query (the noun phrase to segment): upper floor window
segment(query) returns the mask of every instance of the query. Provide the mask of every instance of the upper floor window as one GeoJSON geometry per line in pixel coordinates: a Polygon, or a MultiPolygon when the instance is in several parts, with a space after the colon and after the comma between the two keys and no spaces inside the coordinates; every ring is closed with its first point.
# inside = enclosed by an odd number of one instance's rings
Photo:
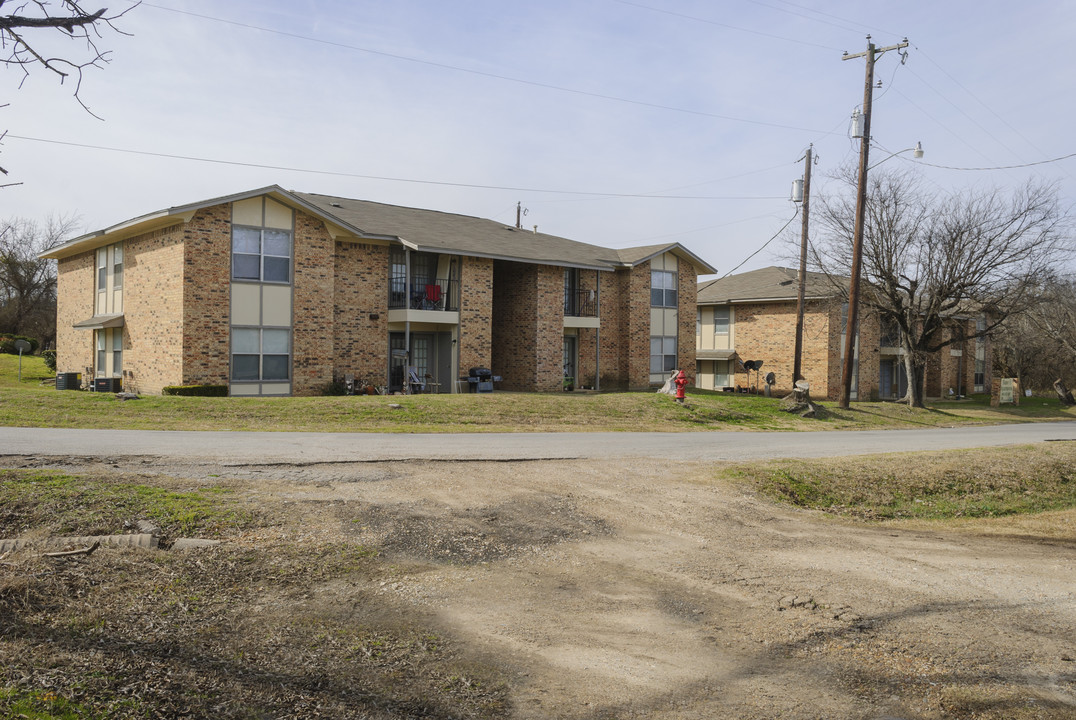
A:
{"type": "Polygon", "coordinates": [[[678,307],[677,275],[675,271],[651,270],[651,307],[678,307]]]}
{"type": "Polygon", "coordinates": [[[105,291],[107,280],[107,251],[104,247],[97,251],[97,290],[101,292],[105,291]]]}
{"type": "Polygon", "coordinates": [[[114,248],[113,253],[113,284],[114,288],[121,288],[123,279],[123,250],[122,245],[117,244],[114,248]]]}
{"type": "Polygon", "coordinates": [[[730,309],[727,307],[714,307],[714,331],[715,335],[728,335],[730,326],[730,309]]]}
{"type": "Polygon", "coordinates": [[[232,234],[232,279],[237,280],[249,280],[280,283],[290,283],[290,276],[292,233],[288,230],[269,228],[259,228],[233,225],[232,234]]]}

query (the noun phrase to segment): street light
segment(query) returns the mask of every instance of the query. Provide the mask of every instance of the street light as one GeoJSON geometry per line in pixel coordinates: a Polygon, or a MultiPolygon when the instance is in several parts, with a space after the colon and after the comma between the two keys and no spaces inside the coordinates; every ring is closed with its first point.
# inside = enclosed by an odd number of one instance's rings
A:
{"type": "Polygon", "coordinates": [[[920,159],[925,155],[921,142],[917,142],[915,146],[903,149],[896,152],[892,153],[878,162],[870,166],[868,170],[875,168],[888,160],[898,155],[911,151],[915,159],[920,159]]]}
{"type": "MultiPolygon", "coordinates": [[[[865,125],[866,129],[861,145],[861,151],[854,233],[847,319],[845,323],[845,342],[841,389],[838,405],[843,409],[849,409],[854,362],[855,363],[858,332],[858,315],[860,288],[861,251],[864,225],[867,190],[867,174],[869,170],[904,152],[913,151],[913,158],[923,158],[924,152],[920,141],[916,145],[890,154],[877,163],[868,166],[867,160],[869,148],[869,113],[865,125]]],[[[871,70],[868,70],[868,78],[872,77],[871,70]]],[[[869,94],[865,105],[869,106],[869,94]]],[[[868,67],[872,69],[872,63],[868,63],[868,67]]],[[[868,81],[868,94],[871,87],[868,81]]]]}

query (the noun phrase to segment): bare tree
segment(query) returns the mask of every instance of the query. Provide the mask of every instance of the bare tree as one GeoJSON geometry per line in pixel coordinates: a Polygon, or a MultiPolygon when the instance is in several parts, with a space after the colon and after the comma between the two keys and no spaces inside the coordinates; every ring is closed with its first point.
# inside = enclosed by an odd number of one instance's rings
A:
{"type": "Polygon", "coordinates": [[[56,320],[56,277],[55,262],[37,257],[40,253],[58,244],[73,233],[77,223],[74,218],[61,218],[51,217],[43,226],[32,220],[15,218],[0,222],[0,332],[37,337],[44,348],[55,336],[56,320]]]}
{"type": "Polygon", "coordinates": [[[1067,385],[1076,385],[1076,282],[1055,276],[1046,278],[1036,290],[1037,303],[1025,313],[1011,316],[1001,326],[993,337],[995,367],[1007,376],[1020,378],[1021,387],[1049,388],[1055,380],[1062,379],[1067,385]]]}
{"type": "MultiPolygon", "coordinates": [[[[137,3],[116,14],[109,15],[106,7],[92,12],[84,9],[80,0],[60,0],[56,3],[45,0],[0,0],[0,62],[9,67],[15,66],[23,72],[20,88],[35,67],[39,67],[59,77],[61,84],[71,76],[74,80],[74,97],[87,112],[96,117],[80,96],[84,70],[93,67],[99,68],[109,62],[110,51],[102,49],[98,44],[103,38],[102,32],[108,30],[125,34],[112,23],[135,7],[137,3]],[[80,47],[71,49],[69,42],[76,42],[80,47]],[[56,33],[42,33],[51,30],[56,33]]],[[[0,172],[6,175],[7,171],[0,166],[0,172]]]]}
{"type": "MultiPolygon", "coordinates": [[[[1009,316],[1026,310],[1036,302],[1034,289],[1067,250],[1068,218],[1059,210],[1055,189],[1048,185],[1029,183],[1007,196],[998,190],[944,194],[923,192],[913,174],[897,172],[877,172],[871,175],[865,219],[862,270],[865,287],[861,301],[865,308],[876,313],[882,323],[899,327],[908,383],[907,403],[915,407],[923,407],[927,359],[950,344],[989,335],[1009,316]],[[957,333],[951,332],[959,318],[982,317],[987,321],[976,329],[957,333]]],[[[822,230],[812,245],[813,265],[832,276],[848,275],[851,259],[855,199],[848,194],[821,198],[819,217],[822,230]]]]}

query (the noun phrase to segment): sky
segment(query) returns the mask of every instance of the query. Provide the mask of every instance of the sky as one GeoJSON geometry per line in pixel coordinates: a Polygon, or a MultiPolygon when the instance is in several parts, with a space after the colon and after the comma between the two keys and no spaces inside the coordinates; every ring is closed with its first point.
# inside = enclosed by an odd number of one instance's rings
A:
{"type": "MultiPolygon", "coordinates": [[[[73,97],[73,79],[63,82],[40,67],[0,71],[0,165],[10,173],[0,180],[0,217],[75,216],[81,234],[161,209],[267,186],[459,213],[514,224],[520,202],[525,228],[615,248],[678,242],[724,274],[793,263],[801,222],[789,197],[793,179],[803,176],[805,149],[813,145],[812,198],[847,190],[834,175],[858,159],[859,142],[850,137],[850,116],[863,103],[865,59],[841,57],[866,51],[868,34],[879,49],[909,40],[904,59],[895,49],[876,58],[870,163],[914,170],[932,193],[1017,188],[1031,179],[1055,184],[1066,211],[1076,202],[1076,157],[1044,163],[1076,153],[1071,127],[1076,103],[1068,48],[1076,32],[1076,3],[1046,1],[846,2],[842,0],[543,0],[291,0],[153,0],[132,8],[98,43],[110,51],[109,64],[85,72],[79,94],[93,116],[73,97]],[[919,141],[926,155],[917,161],[909,150],[919,141]]],[[[78,58],[85,48],[50,31],[28,31],[51,54],[78,58]]],[[[110,0],[109,15],[133,3],[110,0]]]]}

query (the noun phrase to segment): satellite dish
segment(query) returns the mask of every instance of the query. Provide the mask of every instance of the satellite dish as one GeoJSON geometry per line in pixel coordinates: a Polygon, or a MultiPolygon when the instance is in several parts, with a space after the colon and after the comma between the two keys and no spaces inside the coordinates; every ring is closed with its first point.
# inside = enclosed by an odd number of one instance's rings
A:
{"type": "Polygon", "coordinates": [[[774,385],[776,381],[775,373],[771,371],[766,375],[765,381],[767,385],[774,385]]]}
{"type": "Polygon", "coordinates": [[[759,370],[763,365],[763,361],[761,360],[758,360],[754,361],[754,368],[755,370],[759,370]]]}
{"type": "Polygon", "coordinates": [[[748,360],[743,363],[745,369],[750,371],[756,369],[756,362],[752,360],[748,360]]]}

